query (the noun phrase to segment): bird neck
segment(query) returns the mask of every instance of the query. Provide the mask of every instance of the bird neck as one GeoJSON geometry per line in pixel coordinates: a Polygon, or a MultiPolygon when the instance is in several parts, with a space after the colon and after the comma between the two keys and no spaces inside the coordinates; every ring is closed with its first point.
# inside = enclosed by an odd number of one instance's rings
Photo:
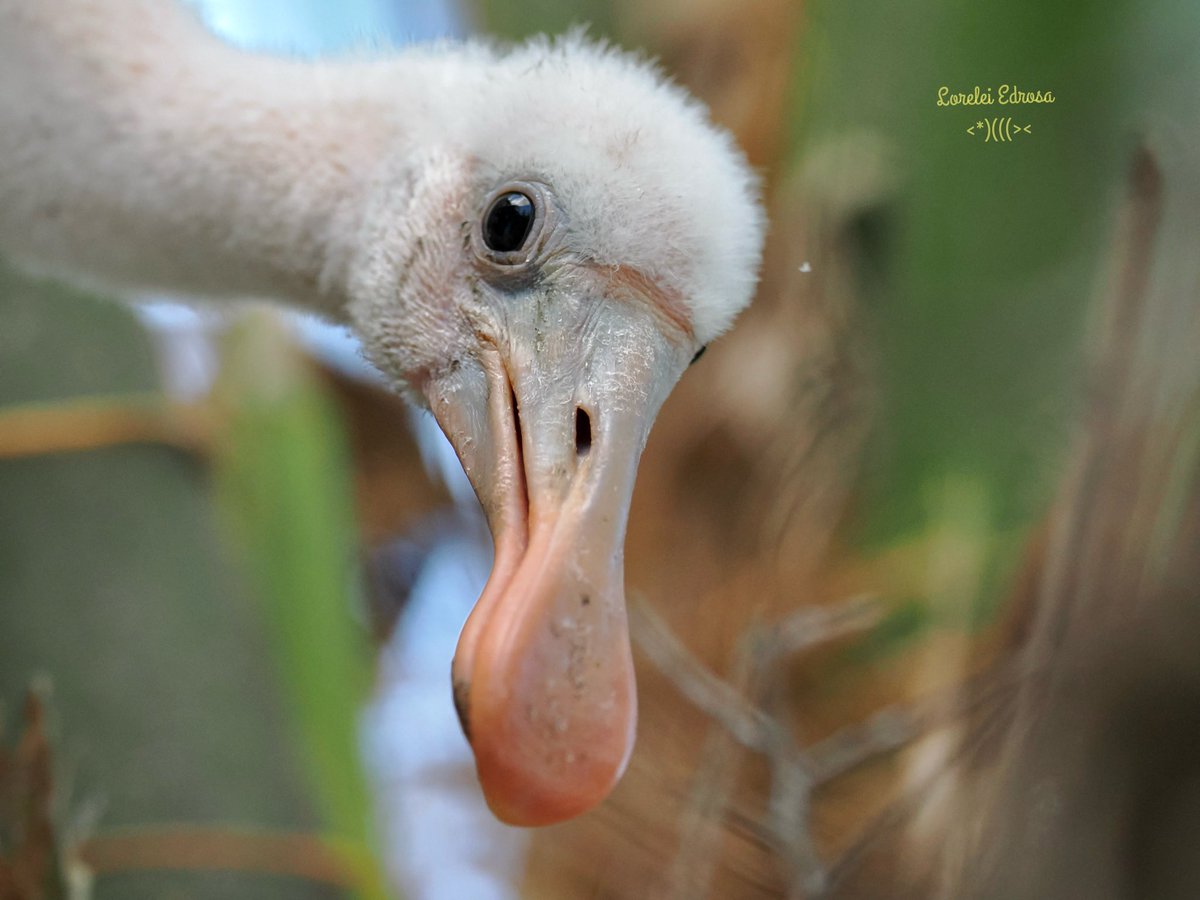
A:
{"type": "Polygon", "coordinates": [[[250,296],[285,300],[337,319],[343,318],[348,270],[372,175],[399,140],[390,123],[404,122],[407,111],[394,89],[412,80],[390,78],[391,95],[375,90],[378,64],[325,64],[258,56],[234,50],[210,36],[189,12],[163,0],[0,0],[0,250],[27,264],[120,291],[163,291],[213,298],[250,296]]]}

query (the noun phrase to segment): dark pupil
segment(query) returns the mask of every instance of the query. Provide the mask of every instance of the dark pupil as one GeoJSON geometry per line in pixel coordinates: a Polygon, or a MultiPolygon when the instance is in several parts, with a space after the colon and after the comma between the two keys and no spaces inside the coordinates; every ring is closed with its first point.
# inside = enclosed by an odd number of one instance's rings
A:
{"type": "Polygon", "coordinates": [[[485,217],[483,228],[484,239],[489,248],[498,252],[509,252],[519,250],[523,245],[533,223],[535,210],[532,201],[524,193],[510,192],[502,195],[493,202],[485,217]]]}

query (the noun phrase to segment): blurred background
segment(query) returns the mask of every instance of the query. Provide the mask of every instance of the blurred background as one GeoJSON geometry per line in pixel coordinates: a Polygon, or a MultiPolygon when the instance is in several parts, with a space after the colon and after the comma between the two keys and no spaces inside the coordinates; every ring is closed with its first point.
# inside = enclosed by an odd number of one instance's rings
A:
{"type": "Polygon", "coordinates": [[[731,130],[761,175],[772,227],[756,303],[686,376],[659,416],[642,464],[629,525],[626,566],[639,679],[640,734],[629,771],[609,802],[576,821],[530,833],[496,824],[483,806],[451,703],[448,674],[456,634],[489,572],[491,544],[471,492],[435,425],[383,389],[346,333],[263,309],[221,319],[156,301],[136,310],[0,268],[0,869],[0,898],[408,897],[419,898],[1194,897],[1200,889],[1200,447],[1200,8],[1186,0],[881,4],[854,0],[535,0],[194,1],[212,29],[239,46],[312,56],[477,33],[511,41],[588,22],[591,35],[653,55],[731,130]],[[1004,107],[938,106],[939,88],[970,94],[976,86],[1050,92],[1055,102],[1004,107]],[[35,873],[44,894],[16,893],[12,872],[35,873]]]}

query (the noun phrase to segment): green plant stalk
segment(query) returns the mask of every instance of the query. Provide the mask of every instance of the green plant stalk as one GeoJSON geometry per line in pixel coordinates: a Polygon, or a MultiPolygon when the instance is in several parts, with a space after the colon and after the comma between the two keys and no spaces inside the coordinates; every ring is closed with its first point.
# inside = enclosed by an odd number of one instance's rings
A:
{"type": "MultiPolygon", "coordinates": [[[[334,832],[360,847],[369,848],[371,811],[357,744],[359,711],[369,688],[368,646],[352,613],[358,607],[355,577],[356,531],[352,512],[350,471],[343,433],[331,402],[290,343],[279,322],[265,315],[249,318],[228,337],[225,369],[217,398],[227,409],[228,429],[214,456],[221,506],[232,521],[254,584],[258,588],[310,772],[322,809],[334,832]]],[[[346,864],[361,874],[361,896],[385,898],[380,874],[367,853],[346,853],[346,864]]]]}

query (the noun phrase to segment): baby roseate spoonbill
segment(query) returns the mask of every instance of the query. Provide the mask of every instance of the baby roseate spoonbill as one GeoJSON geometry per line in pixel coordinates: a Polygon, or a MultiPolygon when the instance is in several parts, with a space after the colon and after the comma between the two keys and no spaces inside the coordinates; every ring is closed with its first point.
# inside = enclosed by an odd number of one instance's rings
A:
{"type": "Polygon", "coordinates": [[[532,42],[504,52],[479,44],[418,46],[383,58],[329,62],[275,58],[239,51],[212,37],[188,11],[167,0],[0,0],[0,251],[25,266],[118,292],[156,291],[203,298],[272,298],[351,326],[372,361],[410,400],[429,407],[454,447],[487,515],[496,545],[494,570],[461,635],[452,668],[454,695],[488,804],[502,821],[546,825],[581,813],[605,798],[626,766],[636,730],[636,698],[623,592],[623,541],[637,464],[656,412],[688,364],[748,303],[755,283],[764,226],[754,177],[727,134],[711,125],[703,108],[638,58],[577,38],[532,42]]]}

